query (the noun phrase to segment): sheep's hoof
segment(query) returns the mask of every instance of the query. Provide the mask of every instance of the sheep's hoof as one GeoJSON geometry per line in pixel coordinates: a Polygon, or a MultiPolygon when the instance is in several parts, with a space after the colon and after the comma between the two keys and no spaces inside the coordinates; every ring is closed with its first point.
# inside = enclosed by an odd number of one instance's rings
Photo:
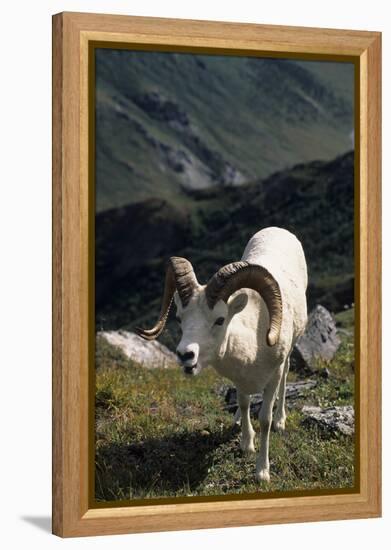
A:
{"type": "Polygon", "coordinates": [[[240,443],[240,447],[243,453],[246,454],[253,454],[256,452],[255,449],[254,442],[252,441],[241,441],[240,443]]]}
{"type": "Polygon", "coordinates": [[[249,432],[244,434],[242,433],[240,440],[240,447],[244,454],[250,454],[255,453],[254,438],[255,440],[255,432],[251,427],[249,431],[249,432]]]}
{"type": "Polygon", "coordinates": [[[273,426],[276,432],[281,432],[285,431],[285,426],[286,422],[285,418],[283,418],[273,421],[273,426]]]}
{"type": "Polygon", "coordinates": [[[270,475],[269,470],[265,468],[266,469],[262,469],[256,472],[256,477],[257,481],[261,482],[262,481],[269,483],[270,481],[270,475]]]}

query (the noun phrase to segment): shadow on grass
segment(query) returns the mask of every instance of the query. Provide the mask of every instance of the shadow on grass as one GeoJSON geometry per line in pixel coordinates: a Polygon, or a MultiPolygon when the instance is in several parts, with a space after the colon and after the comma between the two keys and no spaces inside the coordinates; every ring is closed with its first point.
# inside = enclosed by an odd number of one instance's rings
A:
{"type": "Polygon", "coordinates": [[[96,500],[105,501],[133,498],[147,498],[153,496],[185,495],[196,490],[204,481],[213,462],[214,453],[218,447],[230,441],[236,437],[239,430],[237,426],[231,426],[222,428],[213,432],[185,432],[162,438],[150,439],[133,444],[112,443],[104,446],[96,451],[96,500]]]}

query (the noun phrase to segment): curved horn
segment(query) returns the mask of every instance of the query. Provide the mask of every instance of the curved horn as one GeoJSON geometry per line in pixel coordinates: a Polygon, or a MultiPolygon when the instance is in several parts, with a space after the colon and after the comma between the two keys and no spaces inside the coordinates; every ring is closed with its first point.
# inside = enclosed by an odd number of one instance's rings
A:
{"type": "Polygon", "coordinates": [[[277,282],[267,269],[261,266],[242,261],[228,264],[220,269],[209,281],[205,290],[207,302],[210,309],[212,309],[218,300],[228,301],[229,297],[236,291],[242,288],[249,288],[258,292],[265,302],[268,309],[270,320],[270,326],[267,335],[267,344],[271,346],[275,345],[279,337],[282,320],[282,301],[280,289],[277,282]]]}
{"type": "Polygon", "coordinates": [[[182,304],[185,307],[188,303],[194,291],[199,285],[190,262],[184,258],[176,257],[171,257],[168,261],[166,271],[164,290],[160,315],[158,320],[154,327],[148,330],[136,327],[135,331],[138,335],[147,340],[154,340],[161,334],[165,326],[173,299],[175,291],[177,290],[182,304]]]}

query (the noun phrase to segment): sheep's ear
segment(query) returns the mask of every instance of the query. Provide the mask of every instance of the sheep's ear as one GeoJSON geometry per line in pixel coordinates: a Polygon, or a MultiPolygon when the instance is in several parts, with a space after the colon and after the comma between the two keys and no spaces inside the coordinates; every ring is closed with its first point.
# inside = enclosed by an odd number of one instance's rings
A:
{"type": "Polygon", "coordinates": [[[230,299],[228,303],[229,314],[231,317],[240,312],[245,308],[248,302],[248,295],[245,293],[241,293],[236,296],[230,299]]]}

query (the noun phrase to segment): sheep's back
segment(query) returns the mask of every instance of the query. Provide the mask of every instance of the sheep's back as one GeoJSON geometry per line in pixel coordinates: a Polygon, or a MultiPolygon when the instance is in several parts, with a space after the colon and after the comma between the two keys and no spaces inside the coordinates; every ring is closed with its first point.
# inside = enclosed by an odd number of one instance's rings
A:
{"type": "Polygon", "coordinates": [[[260,265],[268,269],[280,284],[284,283],[281,279],[292,279],[305,291],[307,287],[307,271],[306,262],[302,246],[299,240],[290,232],[284,229],[276,227],[269,227],[258,232],[251,238],[246,247],[241,260],[260,265]]]}
{"type": "Polygon", "coordinates": [[[306,261],[301,243],[292,233],[284,229],[276,227],[269,227],[258,232],[250,239],[242,256],[242,260],[265,267],[273,276],[279,284],[283,301],[283,323],[293,326],[293,332],[292,336],[295,340],[304,330],[307,318],[306,290],[308,282],[306,261]]]}

